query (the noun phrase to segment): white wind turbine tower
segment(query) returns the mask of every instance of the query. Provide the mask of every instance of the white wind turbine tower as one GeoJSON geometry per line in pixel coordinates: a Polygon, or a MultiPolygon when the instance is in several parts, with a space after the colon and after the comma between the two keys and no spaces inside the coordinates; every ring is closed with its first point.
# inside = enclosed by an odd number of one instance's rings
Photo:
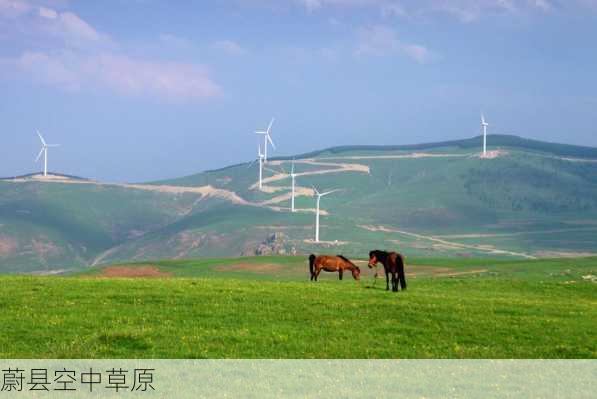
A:
{"type": "Polygon", "coordinates": [[[44,156],[44,174],[43,172],[44,177],[47,176],[48,156],[48,148],[51,147],[57,147],[60,145],[58,144],[47,144],[46,142],[39,131],[38,129],[37,132],[42,144],[42,147],[35,161],[36,162],[38,161],[42,154],[43,152],[44,156]]]}
{"type": "Polygon", "coordinates": [[[319,229],[320,209],[320,201],[322,197],[330,194],[334,192],[339,191],[337,189],[322,193],[320,193],[314,186],[313,188],[317,196],[316,205],[316,216],[315,237],[315,242],[318,243],[319,241],[319,229]]]}
{"type": "Polygon", "coordinates": [[[292,189],[291,198],[291,212],[295,212],[295,181],[296,175],[294,172],[294,160],[293,160],[291,168],[291,174],[290,172],[291,180],[291,185],[292,189]]]}
{"type": "Polygon", "coordinates": [[[254,133],[264,135],[264,162],[267,162],[267,155],[268,141],[272,146],[275,151],[276,148],[272,140],[270,135],[272,126],[275,120],[273,117],[270,122],[266,131],[257,131],[254,133]]]}
{"type": "Polygon", "coordinates": [[[485,115],[481,114],[481,125],[483,132],[483,157],[487,156],[486,155],[487,141],[487,128],[489,125],[485,120],[484,116],[485,115]]]}
{"type": "Polygon", "coordinates": [[[262,190],[262,182],[263,172],[264,154],[262,154],[260,144],[258,144],[258,158],[257,158],[250,163],[248,167],[249,168],[257,161],[259,164],[259,189],[262,190]]]}

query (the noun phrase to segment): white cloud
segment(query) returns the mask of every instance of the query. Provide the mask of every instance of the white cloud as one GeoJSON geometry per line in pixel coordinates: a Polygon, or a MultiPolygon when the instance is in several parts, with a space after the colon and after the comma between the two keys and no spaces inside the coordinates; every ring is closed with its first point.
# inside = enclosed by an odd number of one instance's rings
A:
{"type": "Polygon", "coordinates": [[[39,15],[44,18],[52,19],[56,19],[58,17],[58,13],[55,10],[41,6],[39,8],[39,15]]]}
{"type": "Polygon", "coordinates": [[[242,48],[239,44],[233,41],[229,40],[220,40],[222,41],[217,41],[212,44],[212,48],[225,52],[229,55],[238,56],[246,54],[246,50],[242,48]]]}
{"type": "Polygon", "coordinates": [[[151,97],[177,101],[202,99],[218,96],[222,91],[210,78],[206,68],[199,65],[174,62],[158,62],[109,53],[102,53],[89,56],[70,51],[64,51],[54,54],[39,52],[25,52],[18,58],[1,62],[4,67],[13,67],[42,83],[53,85],[65,90],[74,91],[85,89],[108,89],[125,95],[151,97]]]}
{"type": "Polygon", "coordinates": [[[428,63],[438,59],[437,55],[422,45],[404,42],[399,39],[395,31],[390,28],[383,26],[373,26],[358,29],[358,41],[355,52],[356,56],[388,56],[401,55],[409,58],[419,63],[428,63]]]}
{"type": "Polygon", "coordinates": [[[19,58],[8,60],[3,60],[2,65],[15,68],[19,71],[25,72],[39,82],[47,83],[58,86],[65,90],[74,91],[80,89],[80,78],[75,71],[76,65],[72,65],[72,58],[65,54],[61,58],[52,57],[47,54],[40,52],[25,52],[19,58]]]}
{"type": "Polygon", "coordinates": [[[0,0],[0,25],[7,34],[17,34],[17,32],[40,42],[48,43],[53,40],[58,41],[70,46],[87,46],[91,44],[111,45],[111,39],[105,34],[101,34],[88,23],[74,13],[67,11],[59,11],[50,7],[23,0],[0,0]]]}
{"type": "MultiPolygon", "coordinates": [[[[27,48],[23,49],[19,57],[0,59],[0,76],[11,78],[16,74],[23,74],[37,82],[54,86],[70,91],[89,90],[107,90],[126,95],[184,101],[209,98],[219,95],[221,91],[220,87],[210,79],[207,69],[200,64],[146,59],[124,55],[117,51],[122,47],[107,35],[97,30],[89,23],[71,11],[61,11],[22,0],[0,0],[0,22],[10,20],[13,26],[25,27],[22,29],[7,30],[14,39],[20,35],[26,35],[27,48]]],[[[162,35],[159,39],[173,42],[176,38],[171,35],[162,35]]]]}
{"type": "Polygon", "coordinates": [[[175,100],[186,100],[206,98],[220,95],[220,88],[209,78],[206,67],[194,64],[174,62],[162,62],[134,59],[123,55],[101,54],[88,60],[87,69],[91,76],[96,75],[108,86],[125,94],[142,95],[148,94],[175,100]]]}
{"type": "Polygon", "coordinates": [[[91,41],[96,41],[100,40],[101,36],[93,27],[73,13],[69,12],[64,12],[59,14],[59,19],[58,17],[59,24],[57,27],[59,33],[76,40],[91,41]]]}
{"type": "Polygon", "coordinates": [[[332,6],[335,7],[355,7],[378,6],[388,6],[393,4],[398,5],[398,1],[394,0],[297,0],[299,4],[302,4],[306,9],[310,11],[314,11],[324,7],[332,6]]]}
{"type": "Polygon", "coordinates": [[[15,18],[25,14],[31,11],[31,6],[28,2],[20,0],[0,0],[0,17],[9,18],[15,18]]]}
{"type": "Polygon", "coordinates": [[[553,8],[552,4],[546,0],[529,0],[529,2],[539,9],[546,12],[552,10],[553,8]]]}
{"type": "Polygon", "coordinates": [[[401,44],[400,50],[403,54],[419,63],[427,63],[437,59],[437,56],[424,46],[415,44],[401,44]]]}
{"type": "Polygon", "coordinates": [[[308,10],[312,11],[320,8],[322,4],[322,1],[320,0],[301,0],[304,5],[308,10]]]}
{"type": "MultiPolygon", "coordinates": [[[[469,22],[474,21],[485,15],[490,15],[498,13],[506,13],[511,14],[515,13],[539,11],[546,12],[554,9],[553,0],[295,0],[309,11],[313,12],[326,7],[344,8],[369,7],[379,8],[383,16],[395,16],[402,17],[410,15],[422,15],[440,13],[450,15],[463,22],[469,22]]],[[[575,3],[592,3],[597,0],[574,0],[575,3]]]]}

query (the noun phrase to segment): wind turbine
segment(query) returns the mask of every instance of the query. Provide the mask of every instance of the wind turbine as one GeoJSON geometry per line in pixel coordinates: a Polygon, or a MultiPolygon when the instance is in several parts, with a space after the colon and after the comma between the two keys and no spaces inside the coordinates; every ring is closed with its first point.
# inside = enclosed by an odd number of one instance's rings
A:
{"type": "Polygon", "coordinates": [[[261,191],[262,187],[263,165],[264,155],[261,151],[261,147],[259,143],[258,146],[258,158],[252,161],[248,167],[249,169],[257,160],[259,163],[259,188],[261,191]]]}
{"type": "Polygon", "coordinates": [[[266,131],[257,131],[254,133],[264,135],[264,162],[267,162],[267,155],[268,141],[272,146],[275,151],[276,148],[272,140],[270,135],[272,126],[275,120],[273,117],[270,122],[266,131]]]}
{"type": "Polygon", "coordinates": [[[320,201],[322,197],[330,194],[334,192],[339,191],[337,189],[321,193],[313,186],[313,188],[317,196],[316,205],[316,216],[315,237],[315,242],[318,243],[319,241],[319,229],[320,209],[320,201]]]}
{"type": "Polygon", "coordinates": [[[485,120],[484,116],[485,115],[481,114],[481,125],[483,132],[483,157],[487,156],[486,155],[487,133],[487,128],[489,125],[485,120]]]}
{"type": "Polygon", "coordinates": [[[290,177],[291,176],[292,185],[291,183],[292,188],[291,201],[291,212],[295,212],[295,181],[296,175],[294,172],[294,159],[292,162],[290,177]]]}
{"type": "Polygon", "coordinates": [[[35,161],[36,162],[38,161],[42,154],[43,152],[44,156],[44,177],[48,176],[47,175],[48,155],[48,148],[51,147],[57,147],[60,145],[58,144],[47,144],[40,132],[37,129],[37,133],[41,141],[42,145],[42,147],[35,161]]]}

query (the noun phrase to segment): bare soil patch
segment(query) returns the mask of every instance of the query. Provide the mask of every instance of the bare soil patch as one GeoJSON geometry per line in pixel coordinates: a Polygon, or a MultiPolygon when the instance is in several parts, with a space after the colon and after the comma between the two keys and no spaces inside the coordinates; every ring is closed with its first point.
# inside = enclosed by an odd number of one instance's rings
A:
{"type": "Polygon", "coordinates": [[[16,251],[16,250],[18,246],[17,241],[10,237],[6,236],[0,236],[0,256],[4,256],[9,255],[16,251]]]}
{"type": "Polygon", "coordinates": [[[171,277],[172,273],[161,271],[157,266],[151,265],[142,265],[138,266],[111,266],[104,268],[100,276],[102,277],[115,278],[121,277],[128,278],[164,278],[171,277]]]}
{"type": "Polygon", "coordinates": [[[482,153],[478,155],[479,158],[490,159],[498,158],[499,157],[508,155],[508,152],[503,150],[490,150],[492,151],[487,151],[485,155],[482,154],[482,153]]]}

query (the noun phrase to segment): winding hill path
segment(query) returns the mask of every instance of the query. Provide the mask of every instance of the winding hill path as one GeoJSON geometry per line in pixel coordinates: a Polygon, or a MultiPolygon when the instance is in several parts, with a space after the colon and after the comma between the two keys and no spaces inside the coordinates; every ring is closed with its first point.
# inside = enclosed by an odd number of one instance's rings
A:
{"type": "Polygon", "coordinates": [[[318,159],[334,160],[341,159],[349,160],[386,159],[407,159],[430,158],[448,158],[469,157],[477,155],[476,153],[464,153],[460,154],[442,153],[434,153],[417,152],[413,153],[404,154],[386,155],[371,155],[349,156],[341,156],[323,157],[318,159]]]}
{"type": "MultiPolygon", "coordinates": [[[[318,169],[296,173],[295,176],[300,177],[326,174],[337,173],[342,173],[353,172],[370,174],[370,166],[356,163],[343,163],[323,162],[313,159],[294,160],[295,165],[298,164],[313,165],[323,167],[323,169],[318,169]]],[[[290,174],[286,172],[282,172],[268,169],[276,174],[272,176],[262,179],[262,184],[265,188],[268,182],[269,183],[290,178],[290,174]]],[[[289,163],[291,161],[268,161],[267,165],[281,166],[285,163],[289,163]]],[[[258,181],[250,186],[250,189],[257,189],[258,185],[258,181]]],[[[277,186],[274,189],[279,190],[277,186]]],[[[267,191],[266,187],[263,191],[267,191]]],[[[311,195],[313,192],[311,189],[311,195]]]]}
{"type": "MultiPolygon", "coordinates": [[[[4,180],[8,182],[21,183],[33,181],[37,182],[105,186],[173,194],[192,193],[200,195],[202,199],[209,197],[219,198],[240,205],[265,207],[280,212],[287,211],[291,209],[275,205],[284,202],[289,202],[291,197],[291,186],[270,186],[266,184],[290,178],[290,174],[265,167],[274,174],[262,180],[262,192],[273,193],[280,191],[286,192],[264,201],[254,202],[245,199],[233,191],[214,187],[210,185],[202,186],[183,186],[121,183],[110,183],[91,180],[75,179],[57,175],[34,175],[30,177],[4,180]]],[[[302,164],[313,165],[323,167],[318,169],[296,173],[297,177],[335,173],[357,172],[370,174],[369,166],[356,163],[345,163],[321,162],[314,159],[295,160],[295,164],[302,164]]],[[[314,195],[314,190],[307,187],[295,186],[295,196],[306,196],[310,197],[314,195]]],[[[280,166],[286,161],[269,161],[266,165],[280,166]]],[[[296,210],[300,212],[315,212],[315,209],[307,208],[296,210]]],[[[249,187],[255,191],[258,187],[258,181],[249,187]]],[[[321,214],[325,215],[329,213],[321,209],[321,214]]]]}
{"type": "Polygon", "coordinates": [[[382,226],[361,225],[357,226],[368,231],[378,232],[395,233],[404,235],[419,239],[427,240],[447,246],[456,249],[470,249],[497,255],[508,255],[530,259],[537,259],[537,257],[526,253],[503,250],[491,246],[476,244],[464,244],[446,240],[435,236],[430,236],[382,226]]]}

